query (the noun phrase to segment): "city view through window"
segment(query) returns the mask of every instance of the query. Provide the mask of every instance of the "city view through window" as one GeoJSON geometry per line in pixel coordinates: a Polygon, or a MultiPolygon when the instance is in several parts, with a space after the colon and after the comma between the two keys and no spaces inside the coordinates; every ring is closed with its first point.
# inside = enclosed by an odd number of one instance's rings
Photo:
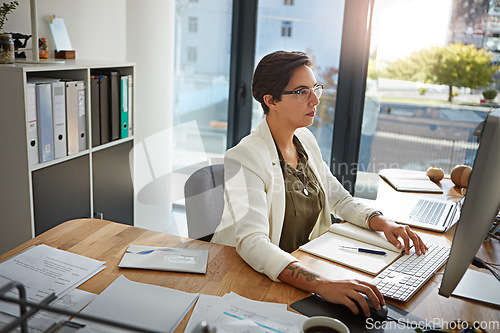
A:
{"type": "Polygon", "coordinates": [[[359,169],[356,193],[362,193],[367,182],[383,168],[398,168],[424,171],[431,166],[441,167],[448,174],[456,164],[473,165],[478,145],[474,131],[485,118],[489,110],[497,107],[496,91],[497,87],[494,65],[498,64],[498,39],[500,31],[500,13],[494,12],[496,1],[474,1],[464,0],[454,1],[410,0],[406,1],[376,0],[373,14],[369,64],[362,131],[359,154],[359,169]]]}

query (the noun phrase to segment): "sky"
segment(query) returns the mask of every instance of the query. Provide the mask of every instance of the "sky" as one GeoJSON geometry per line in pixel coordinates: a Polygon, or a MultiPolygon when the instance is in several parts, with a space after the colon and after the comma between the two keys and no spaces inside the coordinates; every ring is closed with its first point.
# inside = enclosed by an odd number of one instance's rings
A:
{"type": "Polygon", "coordinates": [[[381,63],[407,57],[411,52],[432,46],[441,46],[447,44],[448,31],[450,23],[453,0],[379,0],[375,2],[372,30],[371,50],[377,49],[377,62],[381,63]]]}

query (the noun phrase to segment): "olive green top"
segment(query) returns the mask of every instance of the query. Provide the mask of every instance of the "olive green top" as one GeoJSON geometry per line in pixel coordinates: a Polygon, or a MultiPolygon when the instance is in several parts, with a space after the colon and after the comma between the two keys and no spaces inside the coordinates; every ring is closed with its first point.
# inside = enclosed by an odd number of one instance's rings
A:
{"type": "Polygon", "coordinates": [[[299,159],[296,169],[289,165],[284,159],[278,147],[277,148],[284,179],[286,200],[284,222],[279,245],[280,248],[288,252],[292,252],[309,241],[309,236],[318,219],[319,214],[323,207],[325,202],[325,194],[320,186],[316,177],[308,165],[308,157],[306,152],[298,139],[294,136],[293,141],[297,151],[299,159]]]}

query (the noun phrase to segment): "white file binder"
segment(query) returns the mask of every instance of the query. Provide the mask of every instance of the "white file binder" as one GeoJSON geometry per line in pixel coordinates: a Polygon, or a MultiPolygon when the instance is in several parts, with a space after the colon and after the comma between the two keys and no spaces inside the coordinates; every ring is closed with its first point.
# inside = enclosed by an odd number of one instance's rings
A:
{"type": "Polygon", "coordinates": [[[53,123],[54,149],[54,158],[59,158],[67,156],[67,148],[66,125],[66,114],[65,91],[65,82],[60,81],[56,82],[52,82],[51,85],[52,105],[53,123]]]}
{"type": "Polygon", "coordinates": [[[86,111],[86,102],[85,83],[82,81],[77,81],[76,88],[77,92],[78,112],[78,151],[82,151],[87,149],[87,134],[86,111]]]}
{"type": "Polygon", "coordinates": [[[36,84],[36,88],[37,122],[39,145],[39,162],[46,162],[54,159],[54,152],[53,147],[54,143],[53,138],[52,104],[51,93],[51,84],[49,83],[36,84]]]}
{"type": "Polygon", "coordinates": [[[69,155],[74,154],[79,152],[79,142],[78,119],[78,106],[77,81],[70,81],[65,83],[66,85],[66,107],[67,123],[68,153],[69,155]]]}
{"type": "Polygon", "coordinates": [[[37,118],[36,97],[36,85],[29,82],[26,86],[27,120],[27,131],[28,157],[30,165],[34,165],[39,163],[38,142],[37,118]]]}

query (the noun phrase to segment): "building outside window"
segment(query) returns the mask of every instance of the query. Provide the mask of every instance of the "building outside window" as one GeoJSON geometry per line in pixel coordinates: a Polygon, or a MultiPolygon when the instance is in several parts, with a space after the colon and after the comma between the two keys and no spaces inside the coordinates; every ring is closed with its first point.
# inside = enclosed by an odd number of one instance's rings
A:
{"type": "Polygon", "coordinates": [[[288,5],[293,6],[294,4],[294,0],[284,0],[284,4],[285,6],[288,5]]]}

